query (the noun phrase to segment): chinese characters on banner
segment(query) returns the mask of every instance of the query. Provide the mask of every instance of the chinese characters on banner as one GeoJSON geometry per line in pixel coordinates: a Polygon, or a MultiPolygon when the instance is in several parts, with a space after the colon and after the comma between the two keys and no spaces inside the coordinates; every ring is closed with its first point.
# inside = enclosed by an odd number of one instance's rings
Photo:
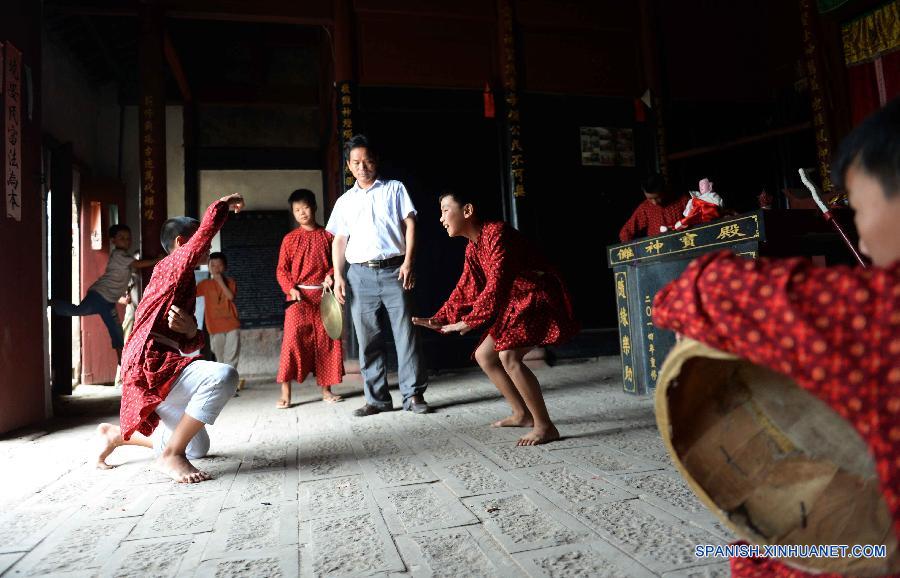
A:
{"type": "Polygon", "coordinates": [[[343,183],[347,188],[352,187],[355,181],[347,166],[347,159],[343,158],[343,150],[344,144],[352,138],[353,134],[352,109],[353,101],[351,84],[348,82],[340,82],[338,85],[338,120],[340,137],[340,151],[341,149],[343,183]]]}
{"type": "Polygon", "coordinates": [[[3,118],[4,150],[4,166],[3,179],[7,217],[21,222],[21,168],[20,164],[21,154],[21,103],[22,99],[21,84],[21,53],[11,44],[5,43],[3,50],[4,56],[2,81],[4,98],[3,118]]]}
{"type": "Polygon", "coordinates": [[[141,139],[141,168],[142,198],[141,213],[143,222],[156,222],[157,212],[157,195],[156,168],[154,156],[155,143],[155,116],[154,97],[146,94],[142,102],[141,111],[142,134],[141,139]]]}
{"type": "Polygon", "coordinates": [[[511,187],[514,197],[525,197],[524,178],[525,162],[521,136],[520,115],[518,105],[518,93],[512,8],[509,2],[503,2],[501,12],[502,47],[503,51],[502,72],[506,109],[507,129],[507,139],[510,156],[510,175],[511,187]]]}

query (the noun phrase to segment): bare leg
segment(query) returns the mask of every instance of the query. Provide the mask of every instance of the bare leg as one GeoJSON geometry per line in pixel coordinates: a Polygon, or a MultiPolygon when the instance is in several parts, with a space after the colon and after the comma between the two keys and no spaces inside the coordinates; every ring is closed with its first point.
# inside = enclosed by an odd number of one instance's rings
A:
{"type": "Polygon", "coordinates": [[[282,391],[280,400],[276,403],[276,408],[281,409],[285,409],[290,408],[291,404],[291,389],[292,389],[290,381],[286,381],[281,384],[282,391]]]}
{"type": "Polygon", "coordinates": [[[476,361],[508,402],[512,410],[512,415],[493,423],[491,427],[532,427],[534,424],[532,416],[525,402],[502,365],[499,355],[494,349],[495,341],[489,334],[475,352],[476,361]]]}
{"type": "Polygon", "coordinates": [[[153,444],[151,440],[139,433],[134,433],[130,439],[126,441],[122,437],[120,427],[113,424],[103,423],[98,426],[96,431],[101,440],[101,450],[97,458],[96,467],[100,469],[111,469],[112,467],[104,461],[116,448],[122,445],[136,445],[153,449],[153,444]]]}
{"type": "Polygon", "coordinates": [[[522,361],[526,353],[531,350],[531,346],[500,352],[500,359],[504,369],[509,376],[524,401],[534,420],[533,430],[518,440],[517,445],[536,445],[550,442],[559,439],[560,435],[557,429],[550,419],[537,378],[522,361]]]}
{"type": "Polygon", "coordinates": [[[211,479],[209,474],[199,470],[187,460],[185,453],[188,444],[195,435],[203,428],[205,424],[189,415],[185,414],[181,419],[173,432],[161,454],[155,462],[154,467],[157,471],[169,476],[178,483],[195,483],[211,479]]]}
{"type": "Polygon", "coordinates": [[[333,393],[330,386],[322,386],[322,398],[324,402],[331,403],[335,403],[343,401],[343,397],[337,394],[333,393]]]}

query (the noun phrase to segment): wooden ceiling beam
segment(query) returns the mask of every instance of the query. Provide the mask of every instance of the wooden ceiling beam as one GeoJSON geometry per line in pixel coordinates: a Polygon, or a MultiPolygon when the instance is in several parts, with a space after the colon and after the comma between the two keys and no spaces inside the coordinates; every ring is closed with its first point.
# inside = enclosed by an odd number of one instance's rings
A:
{"type": "MultiPolygon", "coordinates": [[[[229,1],[199,0],[169,0],[162,3],[166,17],[180,19],[288,24],[321,26],[333,24],[331,0],[319,0],[315,2],[294,2],[287,0],[257,0],[250,2],[233,0],[229,1]]],[[[86,2],[73,2],[65,0],[55,0],[46,4],[45,11],[61,15],[137,17],[138,12],[136,2],[112,2],[100,0],[90,0],[86,2]]]]}
{"type": "Polygon", "coordinates": [[[163,44],[164,54],[167,62],[172,72],[183,98],[186,104],[192,102],[192,95],[185,73],[170,36],[168,32],[164,32],[163,44]]]}

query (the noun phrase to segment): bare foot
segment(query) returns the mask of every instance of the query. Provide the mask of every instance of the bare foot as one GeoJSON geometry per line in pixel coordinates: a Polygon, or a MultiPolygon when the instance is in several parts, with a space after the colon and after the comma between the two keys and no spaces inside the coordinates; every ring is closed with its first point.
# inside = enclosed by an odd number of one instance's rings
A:
{"type": "Polygon", "coordinates": [[[329,403],[337,403],[343,401],[343,397],[337,394],[333,393],[330,388],[323,388],[322,393],[322,398],[324,402],[329,403]]]}
{"type": "Polygon", "coordinates": [[[152,465],[155,470],[168,476],[178,483],[196,483],[212,479],[208,473],[199,470],[192,465],[184,455],[164,455],[159,456],[152,465]]]}
{"type": "Polygon", "coordinates": [[[491,424],[491,427],[497,428],[500,427],[534,427],[533,419],[530,415],[516,416],[518,415],[513,415],[497,421],[491,424]]]}
{"type": "Polygon", "coordinates": [[[547,427],[540,428],[536,427],[530,432],[520,438],[517,442],[516,446],[530,446],[548,443],[560,439],[560,435],[556,427],[552,423],[547,427]]]}
{"type": "Polygon", "coordinates": [[[276,407],[278,409],[286,409],[290,408],[291,404],[290,400],[282,398],[277,402],[276,407]]]}
{"type": "Polygon", "coordinates": [[[96,467],[99,469],[110,469],[114,467],[106,463],[105,460],[115,449],[124,443],[121,433],[121,429],[117,426],[106,423],[101,423],[96,430],[101,439],[101,450],[97,458],[96,467]]]}

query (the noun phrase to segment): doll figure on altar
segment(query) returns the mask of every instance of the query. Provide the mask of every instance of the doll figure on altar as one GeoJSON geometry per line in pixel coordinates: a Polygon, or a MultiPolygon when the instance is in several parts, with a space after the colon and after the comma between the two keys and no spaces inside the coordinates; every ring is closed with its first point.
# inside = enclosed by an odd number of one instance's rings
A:
{"type": "Polygon", "coordinates": [[[691,198],[688,202],[684,211],[683,217],[670,227],[664,225],[660,227],[660,232],[666,232],[670,230],[681,230],[693,225],[714,220],[722,216],[721,209],[723,202],[722,198],[713,190],[713,184],[707,177],[699,181],[699,191],[690,191],[691,198]]]}

